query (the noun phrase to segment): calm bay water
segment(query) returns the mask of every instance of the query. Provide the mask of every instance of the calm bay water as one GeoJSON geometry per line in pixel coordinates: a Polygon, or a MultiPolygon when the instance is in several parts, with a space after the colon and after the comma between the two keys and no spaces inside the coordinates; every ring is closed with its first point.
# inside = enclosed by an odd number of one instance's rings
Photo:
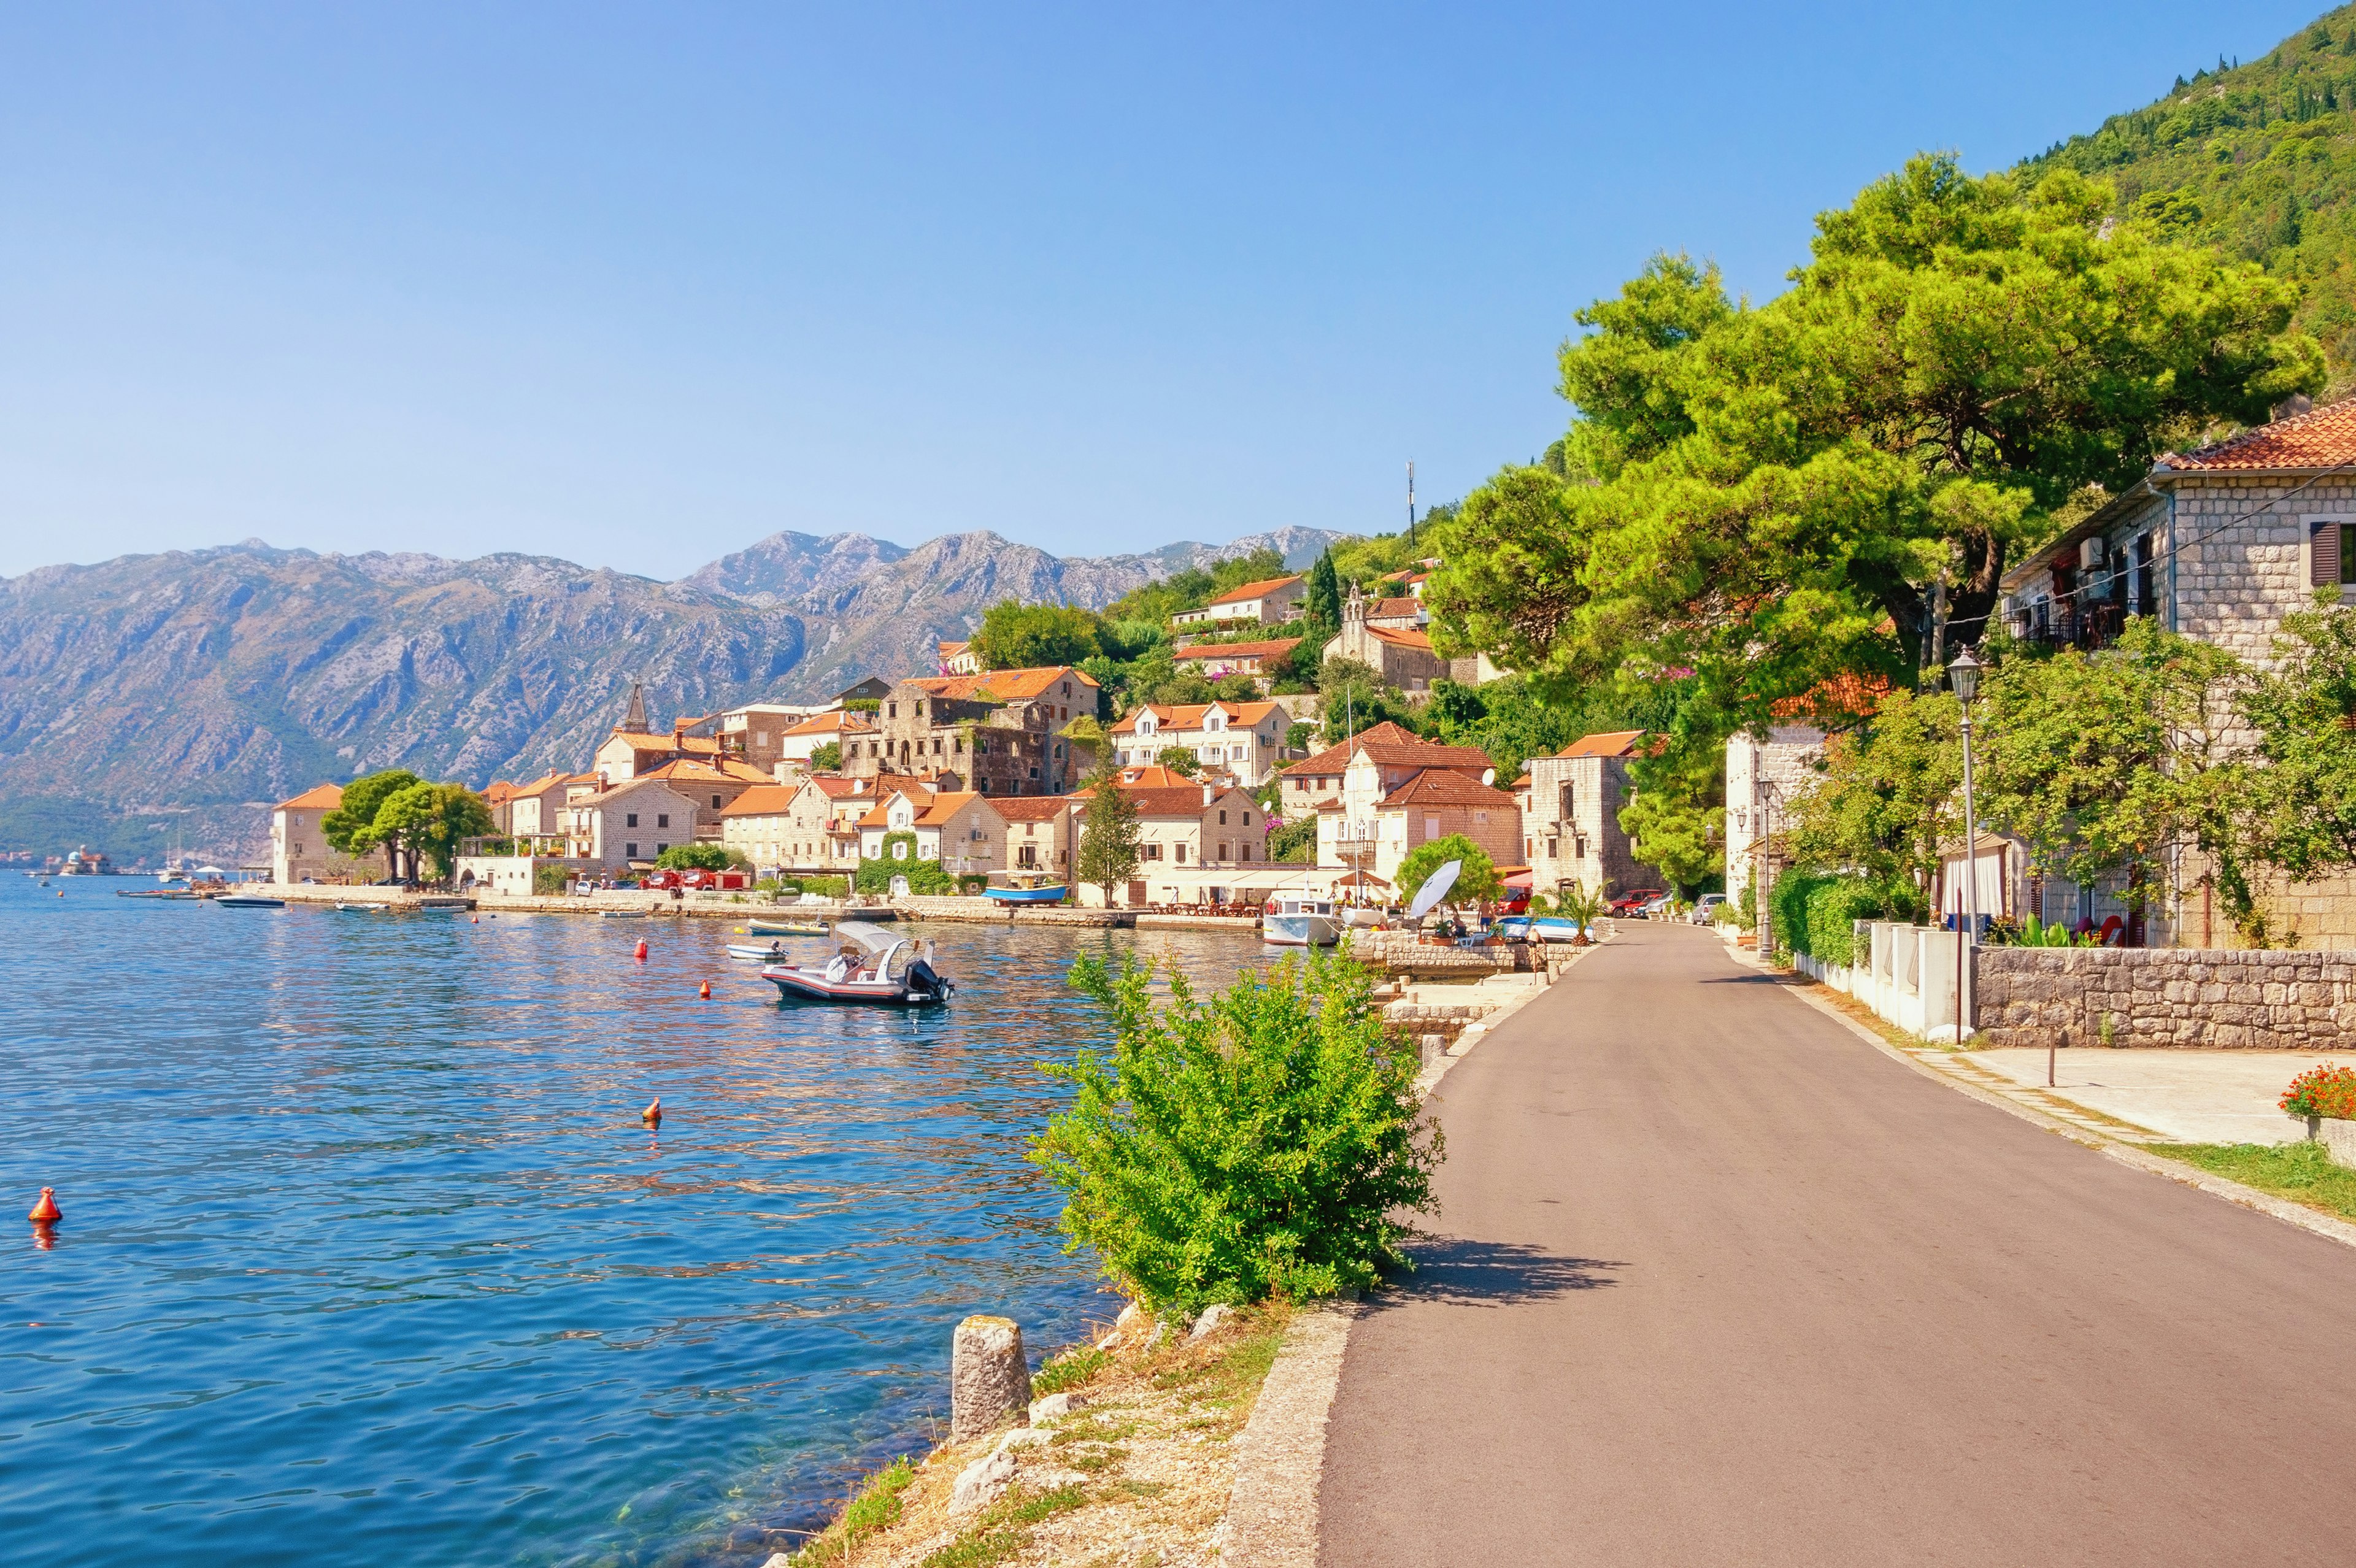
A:
{"type": "Polygon", "coordinates": [[[317,907],[252,912],[113,897],[133,879],[69,880],[46,890],[12,872],[0,884],[0,942],[11,957],[0,1189],[15,1231],[0,1281],[0,1538],[11,1564],[688,1564],[758,1563],[816,1520],[863,1467],[926,1441],[927,1421],[944,1414],[948,1331],[968,1311],[1010,1311],[1037,1351],[1112,1312],[1086,1260],[1061,1255],[1055,1198],[1019,1157],[1064,1093],[1032,1067],[1104,1032],[1062,976],[1084,944],[1173,952],[1203,981],[1263,962],[1256,943],[1221,935],[929,928],[959,997],[934,1017],[788,1006],[721,951],[720,923],[344,914],[317,907]],[[67,1216],[48,1251],[15,1217],[53,1185],[67,1216]],[[659,1093],[666,1115],[659,1136],[637,1125],[637,1110],[659,1093]]]}

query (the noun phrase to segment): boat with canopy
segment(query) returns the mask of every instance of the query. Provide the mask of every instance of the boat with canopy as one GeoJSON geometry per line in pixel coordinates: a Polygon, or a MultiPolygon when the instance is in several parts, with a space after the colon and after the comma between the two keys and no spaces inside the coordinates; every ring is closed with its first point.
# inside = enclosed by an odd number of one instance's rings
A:
{"type": "Polygon", "coordinates": [[[933,969],[933,946],[866,922],[841,922],[832,928],[837,950],[823,965],[769,965],[761,970],[762,977],[776,985],[782,999],[928,1007],[954,996],[955,986],[933,969]]]}

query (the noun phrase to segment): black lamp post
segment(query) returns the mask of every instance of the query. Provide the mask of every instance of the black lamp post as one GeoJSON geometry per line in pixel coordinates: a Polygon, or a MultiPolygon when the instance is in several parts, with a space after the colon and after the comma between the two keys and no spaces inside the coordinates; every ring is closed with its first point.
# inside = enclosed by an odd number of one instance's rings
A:
{"type": "Polygon", "coordinates": [[[1962,782],[1965,823],[1963,861],[1963,895],[1959,902],[1958,980],[1955,1000],[1956,1018],[1955,1039],[1960,1047],[1968,1019],[1964,985],[1965,973],[1963,956],[1965,944],[1976,939],[1976,842],[1972,761],[1972,708],[1984,666],[1974,658],[1968,647],[1961,650],[1947,670],[1961,708],[1962,782]]]}

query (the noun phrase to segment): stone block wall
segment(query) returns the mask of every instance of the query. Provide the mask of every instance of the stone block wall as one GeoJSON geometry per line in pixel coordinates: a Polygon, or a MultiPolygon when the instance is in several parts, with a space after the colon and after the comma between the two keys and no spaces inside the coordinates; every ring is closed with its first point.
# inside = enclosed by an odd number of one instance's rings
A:
{"type": "Polygon", "coordinates": [[[1974,956],[1974,1019],[1978,1044],[1988,1046],[2096,1046],[2305,1050],[2342,1049],[2356,1033],[2356,951],[2232,951],[2189,949],[2054,949],[1999,947],[1979,949],[1974,956]]]}

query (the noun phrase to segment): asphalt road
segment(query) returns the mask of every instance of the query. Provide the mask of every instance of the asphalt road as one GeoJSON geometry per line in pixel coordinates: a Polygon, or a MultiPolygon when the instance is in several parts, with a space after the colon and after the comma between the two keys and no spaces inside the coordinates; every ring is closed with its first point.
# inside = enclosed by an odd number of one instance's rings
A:
{"type": "Polygon", "coordinates": [[[1438,1095],[1450,1153],[1439,1182],[1444,1206],[1412,1282],[1380,1297],[1353,1330],[1333,1412],[1321,1491],[1323,1564],[1344,1568],[1439,1564],[2350,1564],[2356,1555],[2344,1509],[2356,1491],[2356,1250],[2114,1161],[1920,1076],[1730,958],[1707,932],[1637,923],[1451,1069],[1438,1095]]]}

